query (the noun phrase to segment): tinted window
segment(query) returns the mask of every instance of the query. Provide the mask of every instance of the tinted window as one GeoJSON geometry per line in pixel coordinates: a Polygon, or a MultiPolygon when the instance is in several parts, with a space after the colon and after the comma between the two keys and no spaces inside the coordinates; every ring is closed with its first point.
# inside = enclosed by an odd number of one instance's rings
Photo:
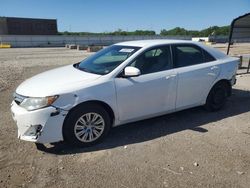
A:
{"type": "Polygon", "coordinates": [[[201,49],[198,47],[191,45],[174,45],[173,47],[174,53],[174,57],[175,67],[183,67],[198,64],[203,63],[204,61],[202,49],[201,49]]]}
{"type": "Polygon", "coordinates": [[[209,62],[217,60],[216,59],[206,51],[204,50],[203,49],[204,61],[205,62],[209,62]]]}
{"type": "Polygon", "coordinates": [[[163,46],[165,47],[160,47],[149,50],[145,52],[133,61],[131,65],[129,66],[133,66],[137,68],[141,71],[141,74],[147,74],[162,71],[167,70],[172,68],[171,57],[170,47],[168,46],[163,46]]]}

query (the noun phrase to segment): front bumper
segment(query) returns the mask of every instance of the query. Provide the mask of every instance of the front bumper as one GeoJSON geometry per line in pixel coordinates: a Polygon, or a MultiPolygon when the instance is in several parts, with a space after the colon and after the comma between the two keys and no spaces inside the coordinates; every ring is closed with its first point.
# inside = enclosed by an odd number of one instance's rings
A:
{"type": "Polygon", "coordinates": [[[65,117],[67,115],[67,111],[64,111],[51,106],[44,108],[32,111],[28,111],[23,108],[19,106],[13,101],[11,105],[11,109],[13,118],[17,125],[18,129],[18,137],[22,140],[28,141],[45,144],[46,143],[51,143],[61,141],[63,140],[62,128],[65,117]]]}
{"type": "Polygon", "coordinates": [[[236,76],[235,74],[230,81],[231,85],[231,86],[235,85],[237,81],[236,76]]]}

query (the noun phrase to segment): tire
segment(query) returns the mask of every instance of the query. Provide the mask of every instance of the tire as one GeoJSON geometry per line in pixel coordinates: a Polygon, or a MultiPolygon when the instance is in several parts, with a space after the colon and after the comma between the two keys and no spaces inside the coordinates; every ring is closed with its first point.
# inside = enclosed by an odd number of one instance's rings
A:
{"type": "Polygon", "coordinates": [[[229,96],[228,91],[230,91],[230,89],[227,83],[223,82],[218,82],[220,83],[215,84],[209,93],[208,97],[207,98],[205,106],[206,110],[211,111],[217,111],[221,109],[225,104],[227,100],[228,94],[229,96]]]}
{"type": "Polygon", "coordinates": [[[80,147],[84,147],[91,146],[99,142],[106,136],[110,129],[111,125],[111,119],[107,111],[100,105],[92,103],[87,103],[75,108],[74,110],[69,113],[65,121],[63,126],[63,130],[64,140],[76,146],[80,147]]]}

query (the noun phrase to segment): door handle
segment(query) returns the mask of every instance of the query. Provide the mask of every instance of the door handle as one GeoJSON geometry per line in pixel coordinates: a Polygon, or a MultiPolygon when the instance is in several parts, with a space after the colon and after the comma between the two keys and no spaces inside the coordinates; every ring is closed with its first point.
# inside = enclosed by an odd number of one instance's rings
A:
{"type": "Polygon", "coordinates": [[[215,70],[219,68],[218,66],[215,66],[211,67],[211,70],[215,70]]]}
{"type": "Polygon", "coordinates": [[[215,77],[217,75],[214,73],[207,73],[208,77],[209,76],[215,77]]]}
{"type": "Polygon", "coordinates": [[[168,79],[176,77],[176,75],[170,75],[166,76],[166,79],[168,79]]]}

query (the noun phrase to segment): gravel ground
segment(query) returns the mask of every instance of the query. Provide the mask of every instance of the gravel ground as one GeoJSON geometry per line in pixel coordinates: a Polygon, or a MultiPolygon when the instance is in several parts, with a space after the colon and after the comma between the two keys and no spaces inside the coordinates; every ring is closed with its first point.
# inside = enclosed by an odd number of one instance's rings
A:
{"type": "Polygon", "coordinates": [[[159,117],[114,128],[104,142],[91,148],[75,149],[65,144],[60,143],[53,145],[48,145],[48,149],[44,151],[38,150],[33,143],[17,140],[17,128],[11,117],[10,110],[10,105],[12,98],[12,93],[19,84],[28,77],[52,68],[76,62],[90,55],[85,52],[68,50],[63,48],[27,48],[25,49],[0,49],[0,175],[0,187],[119,187],[123,188],[134,187],[241,187],[249,188],[250,182],[250,75],[239,76],[237,84],[234,88],[232,96],[223,110],[215,113],[206,112],[200,107],[187,110],[172,114],[159,117]]]}

